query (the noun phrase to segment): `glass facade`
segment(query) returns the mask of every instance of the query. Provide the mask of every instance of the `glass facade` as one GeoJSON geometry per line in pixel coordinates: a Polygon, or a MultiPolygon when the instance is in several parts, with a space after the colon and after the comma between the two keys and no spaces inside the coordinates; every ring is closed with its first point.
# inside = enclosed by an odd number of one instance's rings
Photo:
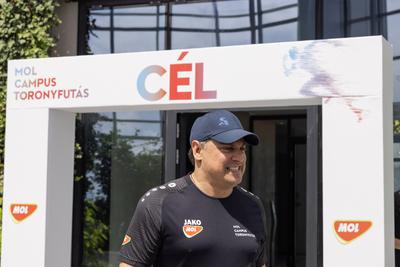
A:
{"type": "Polygon", "coordinates": [[[163,133],[164,123],[163,112],[141,112],[119,113],[113,112],[111,113],[85,114],[82,117],[84,136],[83,144],[86,144],[83,149],[85,161],[84,166],[84,188],[85,192],[83,198],[83,266],[117,266],[118,251],[138,199],[150,188],[161,183],[163,160],[163,133]]]}
{"type": "MultiPolygon", "coordinates": [[[[359,36],[382,34],[393,44],[395,73],[394,114],[395,119],[394,138],[395,190],[400,190],[400,104],[400,52],[400,5],[398,0],[327,1],[295,0],[250,0],[165,2],[115,0],[117,1],[80,1],[80,39],[79,50],[81,54],[101,54],[234,45],[289,41],[308,39],[359,36]]],[[[164,182],[164,152],[166,144],[166,113],[161,111],[140,111],[81,114],[77,124],[77,142],[80,146],[77,150],[74,208],[74,231],[73,266],[117,266],[117,257],[122,239],[139,198],[150,188],[164,182]]],[[[297,151],[303,151],[305,147],[299,146],[297,151]]]]}

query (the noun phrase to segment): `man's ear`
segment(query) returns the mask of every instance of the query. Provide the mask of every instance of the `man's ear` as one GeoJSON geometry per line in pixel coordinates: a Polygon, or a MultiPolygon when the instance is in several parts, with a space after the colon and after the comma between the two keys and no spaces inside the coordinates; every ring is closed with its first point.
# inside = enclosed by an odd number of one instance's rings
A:
{"type": "Polygon", "coordinates": [[[200,160],[202,159],[202,155],[201,152],[203,148],[203,146],[199,141],[195,140],[194,139],[191,143],[192,153],[193,151],[193,156],[195,160],[200,160]]]}

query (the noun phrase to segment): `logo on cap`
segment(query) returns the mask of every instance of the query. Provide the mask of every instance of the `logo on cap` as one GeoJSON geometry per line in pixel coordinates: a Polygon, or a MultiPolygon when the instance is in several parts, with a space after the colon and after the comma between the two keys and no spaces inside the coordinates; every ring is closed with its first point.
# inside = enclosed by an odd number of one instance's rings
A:
{"type": "Polygon", "coordinates": [[[229,123],[225,117],[220,117],[219,120],[219,124],[217,125],[222,126],[223,125],[228,126],[229,124],[229,123]]]}
{"type": "Polygon", "coordinates": [[[191,238],[199,234],[203,231],[203,226],[201,225],[201,221],[196,219],[185,219],[184,225],[182,229],[184,234],[187,238],[191,238]]]}
{"type": "Polygon", "coordinates": [[[14,221],[14,222],[19,223],[26,219],[27,218],[35,212],[37,208],[37,205],[35,204],[11,204],[10,209],[11,214],[14,221]]]}
{"type": "Polygon", "coordinates": [[[372,221],[366,221],[346,220],[338,220],[334,222],[334,228],[336,236],[340,242],[344,244],[348,244],[368,231],[372,225],[372,221]]]}

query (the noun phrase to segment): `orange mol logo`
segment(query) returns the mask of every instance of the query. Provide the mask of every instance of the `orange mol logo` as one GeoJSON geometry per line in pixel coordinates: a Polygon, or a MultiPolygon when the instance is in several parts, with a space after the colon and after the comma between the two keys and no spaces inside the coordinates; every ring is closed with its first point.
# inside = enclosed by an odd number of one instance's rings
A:
{"type": "Polygon", "coordinates": [[[37,208],[37,205],[35,204],[11,204],[10,209],[11,214],[14,221],[18,223],[24,220],[34,213],[37,208]]]}
{"type": "Polygon", "coordinates": [[[122,244],[123,246],[127,244],[131,241],[131,237],[127,235],[125,235],[124,239],[122,244]]]}
{"type": "Polygon", "coordinates": [[[351,242],[362,235],[369,230],[372,225],[372,221],[363,221],[339,220],[334,222],[334,229],[337,237],[340,242],[344,244],[347,244],[351,242]]]}
{"type": "Polygon", "coordinates": [[[185,219],[183,230],[184,235],[188,238],[191,238],[197,235],[203,231],[203,226],[201,226],[201,221],[199,220],[195,220],[185,219]]]}

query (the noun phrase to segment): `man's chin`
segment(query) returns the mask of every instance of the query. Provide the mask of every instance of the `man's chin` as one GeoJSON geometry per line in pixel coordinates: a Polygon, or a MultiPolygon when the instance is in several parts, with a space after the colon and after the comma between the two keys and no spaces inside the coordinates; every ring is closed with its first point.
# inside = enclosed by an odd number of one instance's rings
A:
{"type": "Polygon", "coordinates": [[[230,174],[229,177],[228,176],[226,180],[234,187],[235,186],[236,186],[242,182],[242,180],[243,176],[234,175],[230,174]]]}

